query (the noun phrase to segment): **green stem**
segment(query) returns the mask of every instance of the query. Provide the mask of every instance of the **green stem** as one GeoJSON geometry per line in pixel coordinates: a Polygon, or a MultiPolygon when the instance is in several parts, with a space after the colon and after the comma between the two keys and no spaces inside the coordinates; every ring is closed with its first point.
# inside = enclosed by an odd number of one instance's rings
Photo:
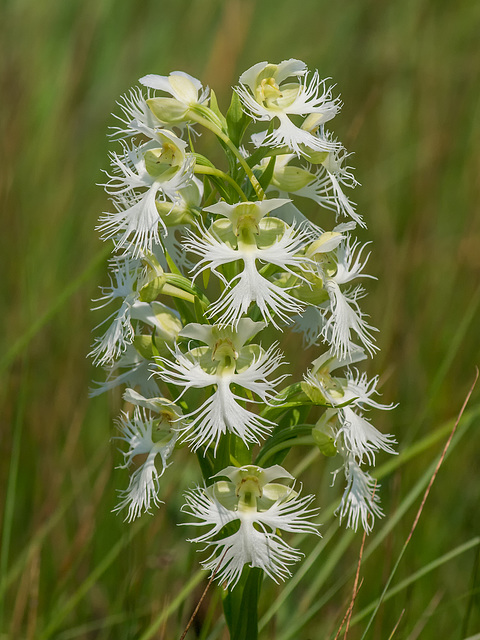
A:
{"type": "Polygon", "coordinates": [[[218,169],[214,169],[210,167],[200,165],[196,164],[194,169],[195,173],[200,174],[210,175],[218,177],[226,181],[233,186],[233,187],[240,196],[243,201],[248,201],[246,196],[240,187],[236,182],[229,174],[225,173],[218,169]]]}
{"type": "Polygon", "coordinates": [[[170,284],[167,283],[162,286],[162,294],[176,298],[181,299],[193,304],[195,299],[194,295],[170,284]]]}
{"type": "Polygon", "coordinates": [[[258,453],[254,463],[259,466],[264,466],[265,461],[270,458],[270,451],[279,444],[288,441],[306,436],[311,436],[312,432],[312,425],[303,423],[292,426],[286,427],[281,430],[278,426],[276,431],[268,439],[258,453]]]}
{"type": "Polygon", "coordinates": [[[229,137],[216,125],[197,113],[193,110],[190,110],[188,114],[190,119],[210,130],[222,140],[234,155],[244,170],[252,185],[259,200],[263,200],[265,198],[265,194],[257,178],[237,147],[233,144],[229,137]]]}
{"type": "Polygon", "coordinates": [[[256,462],[259,466],[263,466],[267,460],[271,457],[276,453],[285,449],[288,449],[294,446],[303,445],[311,446],[315,445],[315,441],[312,436],[305,436],[303,437],[298,437],[290,439],[280,443],[266,451],[262,457],[259,457],[256,462]]]}
{"type": "Polygon", "coordinates": [[[240,579],[236,586],[232,589],[228,590],[223,600],[223,604],[225,616],[230,633],[230,640],[258,640],[258,604],[263,578],[263,571],[258,568],[245,566],[240,579]]]}

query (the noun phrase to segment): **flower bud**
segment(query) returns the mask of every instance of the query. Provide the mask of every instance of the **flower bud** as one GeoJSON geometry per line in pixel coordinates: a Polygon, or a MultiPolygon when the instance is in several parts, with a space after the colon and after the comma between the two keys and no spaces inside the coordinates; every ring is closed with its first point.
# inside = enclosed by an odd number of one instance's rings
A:
{"type": "Polygon", "coordinates": [[[156,201],[156,207],[159,215],[166,227],[169,227],[186,224],[191,224],[193,220],[190,210],[182,204],[176,204],[166,201],[156,201]]]}
{"type": "Polygon", "coordinates": [[[305,253],[307,257],[311,258],[320,254],[329,253],[338,247],[344,237],[341,233],[333,231],[331,232],[326,232],[321,234],[317,240],[316,240],[308,246],[305,253]]]}
{"type": "Polygon", "coordinates": [[[155,323],[156,335],[157,336],[169,344],[174,343],[178,337],[178,335],[182,328],[182,323],[175,313],[163,304],[157,301],[152,301],[151,306],[156,319],[155,323]]]}
{"type": "Polygon", "coordinates": [[[299,167],[291,166],[287,165],[275,170],[273,175],[272,184],[280,189],[280,190],[293,193],[305,187],[315,179],[315,175],[306,170],[299,167]]]}
{"type": "Polygon", "coordinates": [[[151,111],[157,118],[163,122],[171,124],[179,123],[185,120],[185,116],[189,109],[189,106],[173,98],[156,97],[158,98],[151,98],[146,101],[151,111]]]}
{"type": "Polygon", "coordinates": [[[324,455],[331,458],[337,454],[337,450],[335,440],[335,436],[334,425],[337,420],[337,410],[329,409],[325,411],[312,430],[312,436],[320,451],[324,455]]]}

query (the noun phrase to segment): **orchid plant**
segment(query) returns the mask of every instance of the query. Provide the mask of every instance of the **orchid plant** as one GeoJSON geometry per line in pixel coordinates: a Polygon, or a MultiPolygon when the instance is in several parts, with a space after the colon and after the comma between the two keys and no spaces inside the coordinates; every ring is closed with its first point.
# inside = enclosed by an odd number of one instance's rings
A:
{"type": "MultiPolygon", "coordinates": [[[[93,361],[107,370],[106,382],[99,384],[93,394],[126,384],[124,398],[130,408],[118,418],[119,438],[125,445],[123,467],[132,470],[127,488],[121,490],[118,508],[131,521],[161,504],[163,476],[174,462],[176,448],[186,443],[196,455],[204,479],[185,496],[186,527],[200,533],[190,541],[202,544],[209,555],[201,564],[226,589],[226,618],[233,638],[243,638],[234,608],[242,606],[240,594],[255,582],[257,598],[263,574],[276,582],[283,581],[302,554],[286,542],[280,532],[319,534],[314,495],[302,496],[295,478],[280,464],[299,438],[305,445],[305,437],[326,456],[337,456],[346,486],[337,511],[339,519],[355,530],[359,524],[368,532],[381,514],[378,486],[365,467],[374,465],[377,450],[393,453],[394,437],[380,433],[366,416],[367,410],[392,408],[376,400],[378,377],[369,380],[353,366],[376,352],[374,331],[360,307],[368,253],[353,234],[357,225],[366,226],[346,191],[357,184],[347,160],[350,155],[325,127],[338,112],[342,104],[316,70],[312,75],[302,61],[291,59],[278,64],[258,63],[242,74],[226,115],[219,110],[215,94],[190,75],[176,71],[167,76],[148,75],[120,103],[121,111],[113,135],[120,149],[110,154],[111,167],[105,187],[114,208],[101,216],[98,228],[103,240],[113,241],[109,286],[102,289],[99,306],[113,308],[92,348],[93,361]],[[281,370],[285,360],[277,342],[269,341],[268,331],[301,333],[304,348],[315,347],[319,352],[300,380],[291,382],[281,370]],[[201,129],[217,137],[226,155],[228,171],[219,168],[195,149],[201,129]],[[312,201],[315,215],[311,221],[299,209],[304,198],[312,201]],[[334,210],[337,219],[332,230],[323,228],[326,210],[334,210]],[[251,124],[256,130],[247,141],[246,134],[251,124]],[[259,132],[257,122],[268,125],[259,132]]],[[[249,639],[257,637],[249,622],[249,639]]]]}

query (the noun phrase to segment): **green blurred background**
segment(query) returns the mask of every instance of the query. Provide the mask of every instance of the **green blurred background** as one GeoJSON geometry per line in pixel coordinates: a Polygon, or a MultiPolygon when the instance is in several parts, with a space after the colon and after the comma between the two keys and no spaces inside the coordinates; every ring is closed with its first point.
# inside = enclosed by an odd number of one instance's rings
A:
{"type": "MultiPolygon", "coordinates": [[[[336,83],[345,105],[331,127],[350,151],[361,184],[354,196],[369,228],[364,238],[373,240],[369,272],[376,275],[364,305],[378,328],[381,351],[370,365],[370,373],[381,372],[383,399],[401,403],[395,411],[373,417],[378,428],[396,434],[402,454],[397,469],[382,477],[382,503],[387,514],[367,540],[361,575],[364,579],[353,615],[369,606],[380,593],[412,525],[427,479],[421,478],[438,455],[474,377],[478,356],[480,241],[479,192],[480,3],[469,0],[338,0],[304,0],[300,3],[284,0],[121,0],[3,0],[0,18],[1,143],[2,147],[1,191],[1,419],[0,512],[3,516],[0,567],[0,637],[11,639],[179,638],[204,584],[196,553],[184,539],[189,531],[177,528],[182,489],[198,481],[197,470],[184,450],[165,476],[164,504],[156,514],[130,526],[110,512],[127,477],[113,468],[119,461],[112,422],[121,405],[119,393],[88,400],[90,380],[103,378],[86,358],[98,318],[88,310],[100,284],[106,284],[106,250],[94,230],[98,215],[109,206],[99,183],[107,163],[107,135],[116,101],[144,74],[184,70],[214,88],[223,107],[241,72],[258,61],[299,58],[336,83]],[[426,445],[414,455],[419,441],[426,445]]],[[[382,607],[366,637],[385,640],[405,609],[394,638],[480,638],[478,547],[480,530],[479,392],[476,388],[448,460],[444,463],[393,583],[402,587],[382,607]]],[[[329,488],[331,465],[315,457],[301,476],[307,491],[317,491],[325,518],[323,547],[312,541],[299,542],[307,558],[297,569],[306,572],[283,587],[267,586],[261,605],[264,638],[333,638],[350,600],[361,538],[337,528],[326,507],[340,492],[329,488]]],[[[220,619],[220,589],[212,589],[188,638],[227,638],[220,619]]],[[[349,639],[360,638],[368,620],[364,617],[349,630],[349,639]]],[[[286,459],[290,469],[302,464],[303,449],[286,459]]],[[[316,355],[314,349],[302,358],[304,367],[316,355]]],[[[205,150],[215,146],[205,133],[205,150]]]]}

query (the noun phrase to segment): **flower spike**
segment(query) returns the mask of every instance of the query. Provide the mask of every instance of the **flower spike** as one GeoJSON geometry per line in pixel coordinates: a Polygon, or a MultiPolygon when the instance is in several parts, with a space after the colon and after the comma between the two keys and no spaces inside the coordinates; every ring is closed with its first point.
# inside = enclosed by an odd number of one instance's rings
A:
{"type": "MultiPolygon", "coordinates": [[[[214,94],[194,77],[180,70],[166,75],[148,74],[118,102],[119,112],[110,138],[115,144],[104,186],[112,206],[97,221],[100,238],[111,243],[110,281],[95,302],[105,318],[90,354],[106,371],[106,381],[97,383],[91,396],[122,386],[124,406],[117,423],[127,481],[114,512],[123,512],[129,522],[159,506],[176,448],[197,461],[204,479],[186,493],[183,513],[192,532],[190,541],[203,546],[202,566],[230,592],[240,583],[244,592],[261,571],[276,583],[286,579],[303,552],[289,544],[288,534],[319,534],[312,494],[303,496],[292,474],[277,463],[296,445],[313,446],[324,456],[340,458],[334,478],[342,471],[345,486],[336,513],[341,524],[368,532],[383,513],[372,467],[380,455],[395,454],[395,437],[376,428],[375,411],[394,409],[378,396],[379,376],[369,377],[357,368],[376,353],[375,331],[361,305],[371,276],[365,273],[371,245],[355,239],[356,228],[366,225],[349,191],[358,185],[345,146],[327,129],[342,106],[329,81],[294,58],[275,64],[260,61],[241,74],[228,113],[222,114],[214,94]],[[222,170],[203,152],[201,131],[219,140],[227,158],[222,170]],[[280,345],[285,344],[306,373],[300,379],[288,370],[280,345]],[[291,342],[290,330],[303,335],[303,348],[291,342]],[[252,120],[260,130],[252,134],[252,120]]],[[[246,635],[236,627],[245,598],[227,597],[231,637],[246,635]]]]}

